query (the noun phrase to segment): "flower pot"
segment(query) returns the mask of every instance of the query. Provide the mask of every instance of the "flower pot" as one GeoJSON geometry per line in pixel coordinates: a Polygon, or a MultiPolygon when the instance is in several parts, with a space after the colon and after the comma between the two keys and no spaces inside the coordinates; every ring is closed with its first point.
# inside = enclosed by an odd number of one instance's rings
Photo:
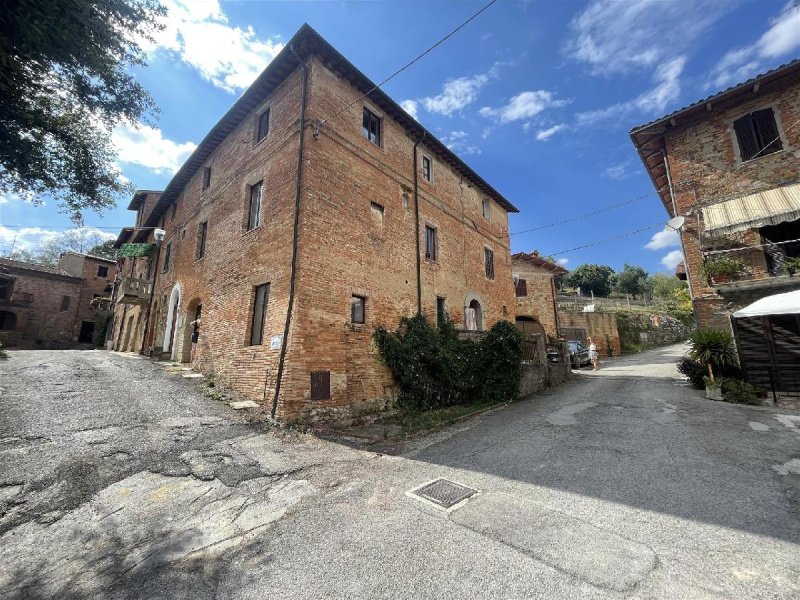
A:
{"type": "Polygon", "coordinates": [[[722,401],[723,399],[722,391],[720,386],[715,384],[707,384],[705,388],[706,393],[705,396],[706,398],[711,400],[722,401]]]}
{"type": "Polygon", "coordinates": [[[720,274],[718,275],[712,275],[711,278],[713,284],[720,284],[727,283],[729,280],[728,275],[724,274],[720,274]]]}

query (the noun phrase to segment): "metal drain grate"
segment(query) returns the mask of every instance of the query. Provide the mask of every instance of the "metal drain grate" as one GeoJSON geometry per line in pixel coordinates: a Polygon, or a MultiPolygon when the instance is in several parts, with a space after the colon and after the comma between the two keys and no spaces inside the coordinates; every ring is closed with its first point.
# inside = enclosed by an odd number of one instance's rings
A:
{"type": "Polygon", "coordinates": [[[443,508],[448,509],[454,506],[476,494],[477,490],[462,485],[448,480],[440,478],[411,491],[411,493],[437,505],[443,508]]]}

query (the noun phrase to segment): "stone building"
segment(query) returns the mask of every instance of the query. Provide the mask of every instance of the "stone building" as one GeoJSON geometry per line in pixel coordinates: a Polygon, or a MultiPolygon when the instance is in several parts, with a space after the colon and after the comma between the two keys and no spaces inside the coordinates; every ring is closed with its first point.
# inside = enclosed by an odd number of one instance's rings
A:
{"type": "Polygon", "coordinates": [[[65,253],[54,268],[0,258],[0,342],[7,346],[65,347],[78,343],[93,343],[98,309],[91,301],[96,297],[107,296],[116,273],[115,261],[77,253],[65,253]]]}
{"type": "Polygon", "coordinates": [[[142,243],[156,227],[166,232],[156,255],[152,298],[144,336],[145,351],[186,362],[192,356],[192,323],[201,318],[193,363],[247,397],[263,404],[281,419],[312,418],[343,412],[354,406],[383,402],[394,393],[391,376],[379,361],[371,336],[376,325],[397,326],[401,318],[421,312],[433,321],[447,313],[461,329],[486,329],[502,318],[513,321],[515,303],[507,215],[516,208],[305,24],[273,61],[206,136],[161,194],[142,201],[142,215],[129,240],[142,243]]]}
{"type": "Polygon", "coordinates": [[[512,255],[513,274],[515,282],[516,294],[515,310],[517,326],[526,334],[540,334],[553,339],[560,337],[556,299],[555,278],[567,274],[566,269],[539,256],[537,250],[530,253],[523,252],[512,255]]]}
{"type": "Polygon", "coordinates": [[[632,130],[631,138],[660,196],[669,217],[685,217],[680,232],[686,276],[690,287],[698,325],[728,329],[730,312],[765,296],[800,288],[800,277],[791,276],[800,255],[800,77],[799,59],[632,130]]]}

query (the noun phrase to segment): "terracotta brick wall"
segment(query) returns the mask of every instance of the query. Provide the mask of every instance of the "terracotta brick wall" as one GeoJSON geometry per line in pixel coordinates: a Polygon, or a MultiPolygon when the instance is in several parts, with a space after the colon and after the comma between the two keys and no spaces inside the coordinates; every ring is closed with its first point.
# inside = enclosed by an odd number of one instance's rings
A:
{"type": "Polygon", "coordinates": [[[611,352],[615,356],[619,356],[621,352],[620,340],[615,313],[579,313],[562,311],[558,313],[560,328],[576,328],[585,329],[587,337],[592,337],[597,347],[598,353],[602,356],[609,356],[611,352]]]}
{"type": "MultiPolygon", "coordinates": [[[[676,191],[676,203],[679,214],[687,214],[696,204],[720,201],[795,182],[800,178],[800,127],[796,124],[800,117],[800,83],[795,83],[781,91],[768,93],[754,93],[751,100],[729,109],[710,112],[702,121],[679,126],[667,132],[665,136],[672,177],[676,191]],[[742,115],[767,107],[772,107],[782,136],[783,150],[741,163],[732,123],[742,115]]],[[[702,262],[701,244],[702,224],[699,213],[688,218],[682,234],[685,251],[685,257],[695,299],[695,307],[700,325],[721,328],[728,328],[728,316],[715,314],[725,303],[700,275],[698,270],[702,262]]],[[[751,257],[755,275],[764,275],[765,263],[761,251],[755,250],[751,257]]],[[[749,232],[745,243],[757,244],[761,242],[757,232],[749,232]]]]}
{"type": "Polygon", "coordinates": [[[544,270],[531,265],[524,260],[514,261],[513,271],[526,281],[527,296],[515,297],[516,317],[530,317],[536,319],[544,328],[547,335],[554,338],[558,336],[558,327],[554,301],[553,276],[544,270]]]}

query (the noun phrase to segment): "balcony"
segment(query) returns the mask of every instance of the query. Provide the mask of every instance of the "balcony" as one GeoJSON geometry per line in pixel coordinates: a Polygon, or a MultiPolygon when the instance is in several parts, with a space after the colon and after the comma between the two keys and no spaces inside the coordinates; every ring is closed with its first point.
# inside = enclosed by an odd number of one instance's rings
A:
{"type": "Polygon", "coordinates": [[[706,253],[704,257],[704,265],[701,269],[701,275],[706,277],[708,284],[722,296],[751,291],[774,289],[779,292],[781,288],[800,288],[800,268],[796,268],[798,261],[781,253],[772,252],[761,247],[739,248],[735,251],[713,252],[706,253]]]}
{"type": "Polygon", "coordinates": [[[150,300],[152,293],[152,281],[145,279],[130,277],[121,277],[117,288],[116,301],[122,304],[135,304],[133,305],[147,304],[150,300]]]}

